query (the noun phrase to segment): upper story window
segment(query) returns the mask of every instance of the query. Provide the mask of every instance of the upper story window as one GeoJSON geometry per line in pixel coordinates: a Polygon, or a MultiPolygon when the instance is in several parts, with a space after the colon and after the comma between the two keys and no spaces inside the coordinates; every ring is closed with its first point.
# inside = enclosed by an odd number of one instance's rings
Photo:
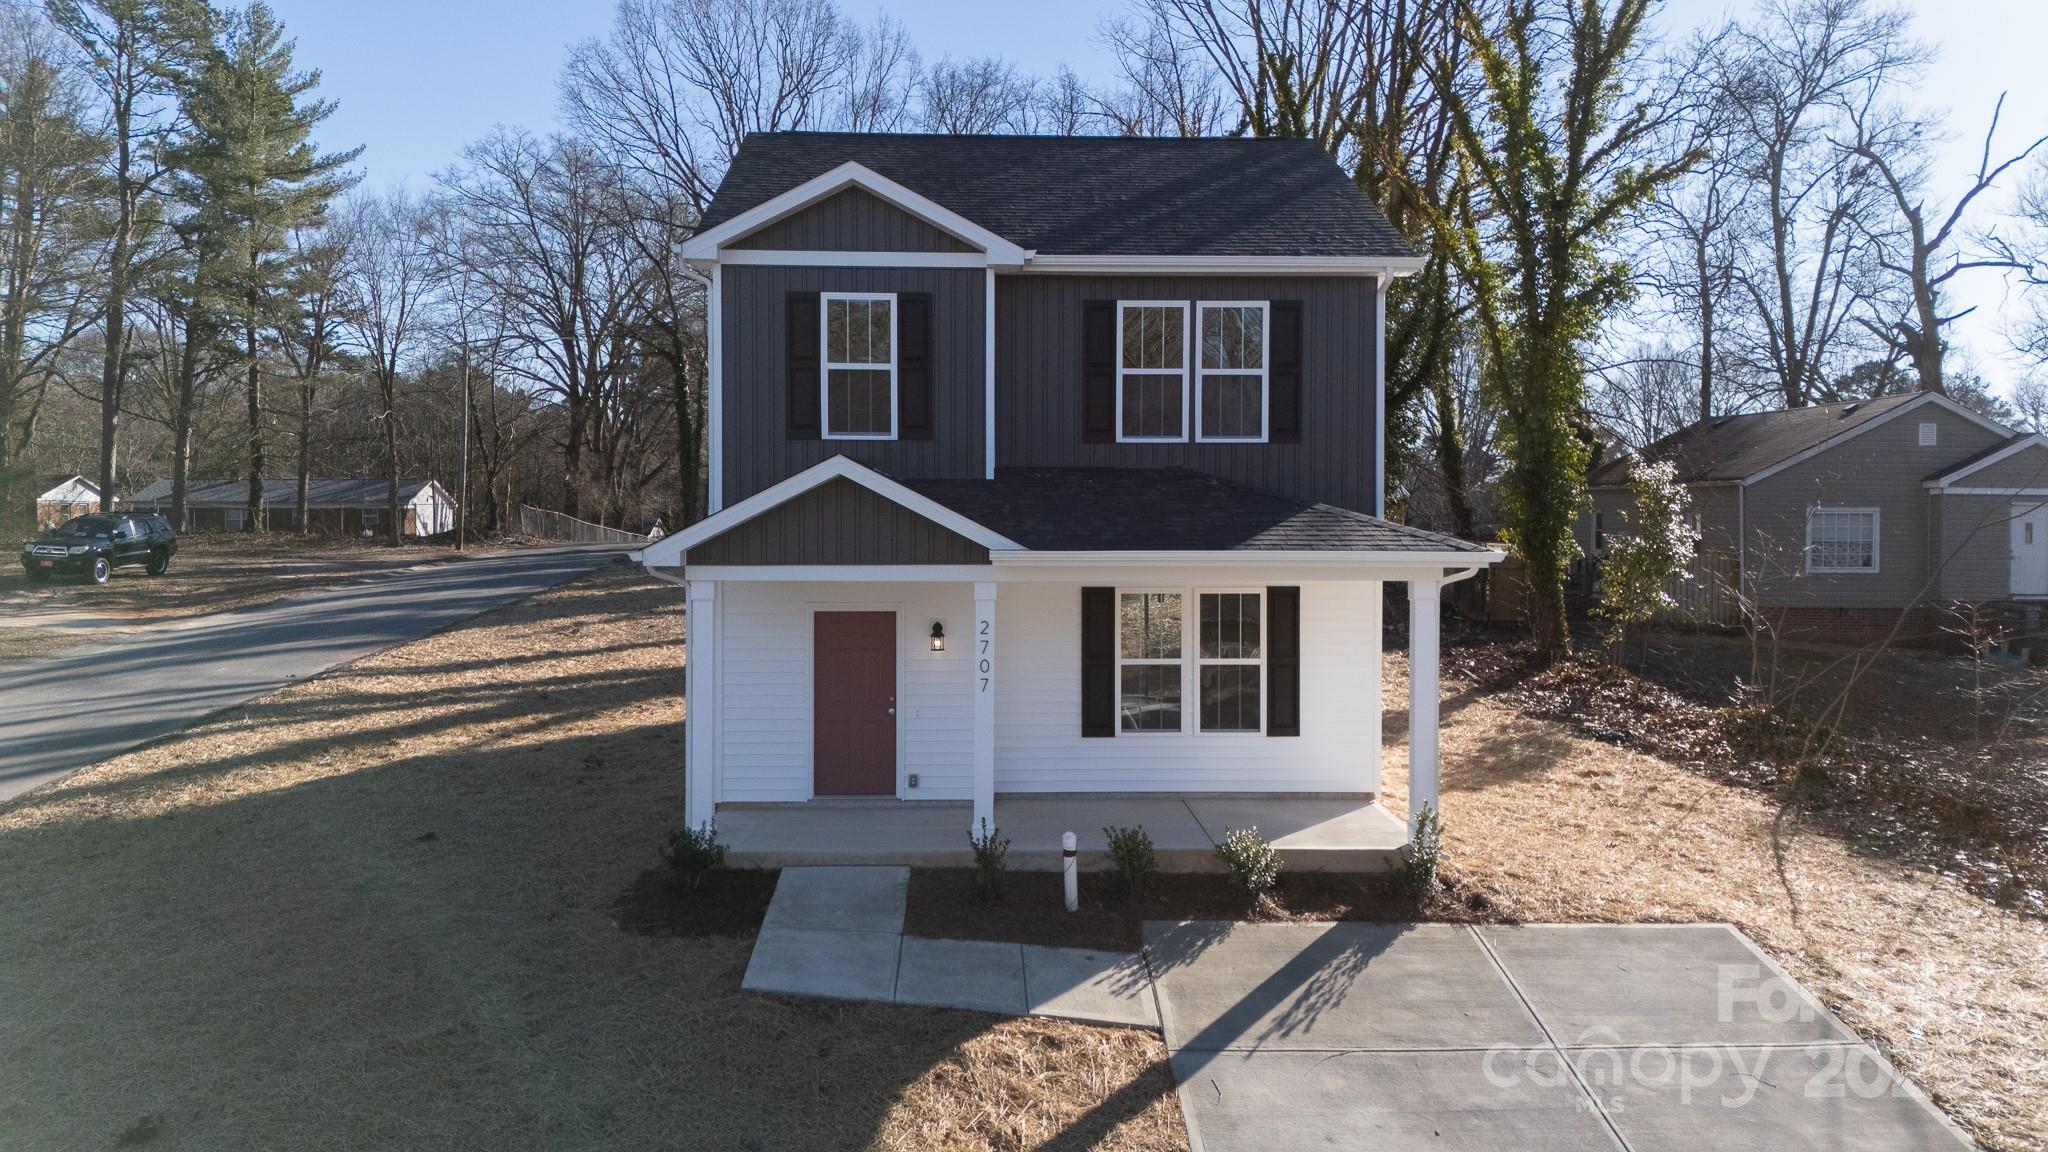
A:
{"type": "Polygon", "coordinates": [[[1848,508],[1816,507],[1809,510],[1807,520],[1806,571],[1820,573],[1874,573],[1878,571],[1879,511],[1874,508],[1848,508]]]}
{"type": "Polygon", "coordinates": [[[823,437],[830,439],[893,439],[897,434],[896,378],[897,374],[896,303],[894,294],[824,293],[823,297],[821,406],[824,414],[823,437]]]}
{"type": "Polygon", "coordinates": [[[1123,441],[1184,441],[1188,436],[1187,417],[1188,382],[1186,325],[1188,305],[1180,302],[1119,301],[1118,317],[1117,384],[1118,440],[1123,441]]]}
{"type": "Polygon", "coordinates": [[[1197,440],[1263,442],[1267,437],[1266,420],[1268,381],[1268,304],[1261,302],[1203,302],[1199,304],[1200,356],[1197,377],[1197,440]]]}

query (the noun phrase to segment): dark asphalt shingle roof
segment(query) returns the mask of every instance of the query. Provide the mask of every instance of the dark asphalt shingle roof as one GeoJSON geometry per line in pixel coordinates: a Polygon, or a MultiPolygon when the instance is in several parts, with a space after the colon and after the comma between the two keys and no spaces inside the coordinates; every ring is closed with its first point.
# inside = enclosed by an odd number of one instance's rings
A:
{"type": "MultiPolygon", "coordinates": [[[[383,507],[388,499],[388,481],[382,478],[312,478],[309,482],[308,507],[383,507]]],[[[248,499],[248,481],[244,479],[191,481],[188,486],[187,501],[190,507],[245,507],[248,499]]],[[[297,480],[271,478],[264,481],[265,504],[274,507],[296,507],[297,480]]],[[[153,482],[126,501],[129,506],[171,500],[172,481],[166,477],[153,482]]],[[[400,479],[399,490],[401,503],[410,502],[428,482],[415,479],[400,479]]]]}
{"type": "Polygon", "coordinates": [[[1191,551],[1484,552],[1483,546],[1324,504],[1307,504],[1240,486],[1200,472],[1177,468],[999,468],[994,480],[934,479],[902,481],[910,488],[1033,551],[1191,551]]]}
{"type": "Polygon", "coordinates": [[[1869,422],[1922,396],[1918,392],[1788,410],[1728,415],[1694,423],[1647,446],[1641,453],[1612,461],[1595,470],[1588,482],[1594,487],[1627,485],[1634,459],[1675,461],[1680,483],[1699,483],[1742,480],[1845,432],[1869,422]]]}
{"type": "Polygon", "coordinates": [[[1062,255],[1211,255],[1406,256],[1410,250],[1387,220],[1320,147],[1310,141],[1248,138],[1045,137],[820,133],[752,133],[743,142],[702,221],[708,229],[848,161],[856,161],[1027,249],[1062,255]]]}
{"type": "Polygon", "coordinates": [[[2005,451],[2016,443],[2034,439],[2036,434],[2028,433],[2017,433],[2012,436],[1998,442],[1976,453],[1947,465],[1924,478],[1929,481],[1937,481],[1949,476],[1963,471],[1993,456],[2005,451]]]}

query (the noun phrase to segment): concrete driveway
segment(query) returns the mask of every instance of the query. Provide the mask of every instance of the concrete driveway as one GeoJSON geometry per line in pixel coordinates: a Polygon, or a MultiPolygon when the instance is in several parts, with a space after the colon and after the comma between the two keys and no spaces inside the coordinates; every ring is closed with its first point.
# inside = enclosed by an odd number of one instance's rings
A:
{"type": "Polygon", "coordinates": [[[579,546],[504,553],[422,565],[299,594],[261,607],[151,626],[40,660],[11,664],[0,676],[0,803],[226,708],[381,649],[409,641],[588,573],[625,552],[618,546],[579,546]]]}
{"type": "Polygon", "coordinates": [[[1356,1152],[1408,1149],[1660,1152],[1820,1148],[1849,1152],[1972,1147],[1946,1118],[1738,932],[1723,925],[1568,925],[1474,928],[1444,925],[1203,923],[1146,925],[1146,958],[1156,983],[1164,1031],[1194,1152],[1335,1148],[1356,1152]]]}

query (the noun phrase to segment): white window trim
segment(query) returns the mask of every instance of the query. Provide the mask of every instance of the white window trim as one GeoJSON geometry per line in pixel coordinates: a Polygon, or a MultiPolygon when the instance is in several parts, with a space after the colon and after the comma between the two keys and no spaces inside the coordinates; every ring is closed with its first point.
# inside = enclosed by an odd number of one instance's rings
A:
{"type": "Polygon", "coordinates": [[[1118,300],[1116,322],[1115,363],[1116,370],[1115,409],[1116,442],[1121,443],[1185,443],[1188,439],[1190,414],[1191,338],[1188,301],[1163,300],[1118,300]],[[1182,318],[1182,367],[1178,369],[1127,368],[1124,363],[1124,313],[1131,308],[1168,308],[1178,310],[1182,318]],[[1178,376],[1181,396],[1181,420],[1178,434],[1165,436],[1126,436],[1124,425],[1124,382],[1127,375],[1150,376],[1178,376]]]}
{"type": "Polygon", "coordinates": [[[1212,740],[1251,739],[1266,736],[1269,690],[1267,607],[1264,587],[1217,586],[1173,587],[1148,585],[1115,587],[1114,594],[1118,608],[1115,640],[1116,648],[1117,738],[1174,738],[1212,740]],[[1256,660],[1200,657],[1200,598],[1206,594],[1256,594],[1259,606],[1259,656],[1256,660]],[[1124,595],[1154,595],[1175,594],[1181,597],[1181,656],[1177,659],[1126,658],[1122,655],[1121,602],[1124,595]],[[1122,726],[1122,669],[1127,665],[1178,666],[1181,671],[1181,726],[1171,730],[1125,730],[1122,726]],[[1210,665],[1253,665],[1259,666],[1259,729],[1206,731],[1201,728],[1201,668],[1210,665]]]}
{"type": "Polygon", "coordinates": [[[898,304],[896,293],[856,292],[823,292],[820,303],[820,436],[826,440],[894,440],[898,438],[900,405],[899,380],[898,304]],[[873,371],[885,366],[874,362],[834,362],[829,355],[829,308],[834,301],[851,302],[887,302],[889,306],[889,330],[890,356],[886,366],[889,377],[889,429],[888,433],[835,433],[831,428],[830,405],[830,383],[833,370],[873,371]]]}
{"type": "MultiPolygon", "coordinates": [[[[1196,610],[1193,629],[1189,630],[1194,642],[1182,646],[1192,657],[1194,674],[1191,693],[1184,689],[1184,697],[1191,694],[1195,702],[1190,722],[1195,733],[1208,738],[1265,736],[1268,710],[1267,629],[1267,609],[1265,589],[1251,587],[1227,588],[1202,588],[1191,591],[1190,597],[1196,610]],[[1229,729],[1210,731],[1201,727],[1202,695],[1201,670],[1209,666],[1244,666],[1257,665],[1259,687],[1258,724],[1256,729],[1229,729]],[[1258,656],[1254,658],[1209,658],[1201,656],[1200,643],[1201,596],[1210,595],[1253,595],[1258,605],[1258,656]]],[[[1184,715],[1188,712],[1184,704],[1184,715]]]]}
{"type": "Polygon", "coordinates": [[[1188,728],[1188,684],[1187,663],[1189,652],[1187,641],[1188,631],[1187,620],[1189,601],[1187,591],[1181,588],[1153,587],[1120,587],[1115,588],[1116,701],[1116,736],[1120,738],[1139,737],[1176,737],[1186,735],[1188,728]],[[1176,667],[1180,668],[1180,726],[1175,729],[1149,729],[1131,730],[1123,728],[1122,697],[1123,671],[1126,666],[1155,666],[1176,667]],[[1175,658],[1127,658],[1123,655],[1122,616],[1121,607],[1122,599],[1126,596],[1178,595],[1181,599],[1179,656],[1175,658]]]}
{"type": "Polygon", "coordinates": [[[1814,574],[1845,574],[1870,575],[1879,573],[1881,556],[1881,509],[1877,507],[1814,505],[1807,508],[1804,559],[1806,572],[1814,574]],[[1871,564],[1867,567],[1833,567],[1816,565],[1814,561],[1816,552],[1812,528],[1813,517],[1818,513],[1841,514],[1868,514],[1871,518],[1872,543],[1871,564]]]}
{"type": "Polygon", "coordinates": [[[1193,335],[1192,370],[1195,374],[1194,415],[1197,442],[1214,443],[1267,443],[1270,430],[1270,300],[1207,300],[1197,302],[1193,335]],[[1240,376],[1252,374],[1244,369],[1204,369],[1200,360],[1203,345],[1202,326],[1206,311],[1213,308],[1258,308],[1261,317],[1260,368],[1256,371],[1260,381],[1260,414],[1258,435],[1249,437],[1208,435],[1201,425],[1203,383],[1209,375],[1240,376]]]}

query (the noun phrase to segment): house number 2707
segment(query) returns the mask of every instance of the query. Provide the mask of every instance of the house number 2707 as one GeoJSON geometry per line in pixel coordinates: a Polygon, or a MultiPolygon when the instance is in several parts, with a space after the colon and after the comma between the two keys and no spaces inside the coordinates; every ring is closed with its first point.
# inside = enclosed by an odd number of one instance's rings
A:
{"type": "Polygon", "coordinates": [[[986,693],[990,685],[992,666],[991,657],[992,635],[992,622],[984,619],[979,621],[977,626],[979,651],[979,692],[986,693]]]}

